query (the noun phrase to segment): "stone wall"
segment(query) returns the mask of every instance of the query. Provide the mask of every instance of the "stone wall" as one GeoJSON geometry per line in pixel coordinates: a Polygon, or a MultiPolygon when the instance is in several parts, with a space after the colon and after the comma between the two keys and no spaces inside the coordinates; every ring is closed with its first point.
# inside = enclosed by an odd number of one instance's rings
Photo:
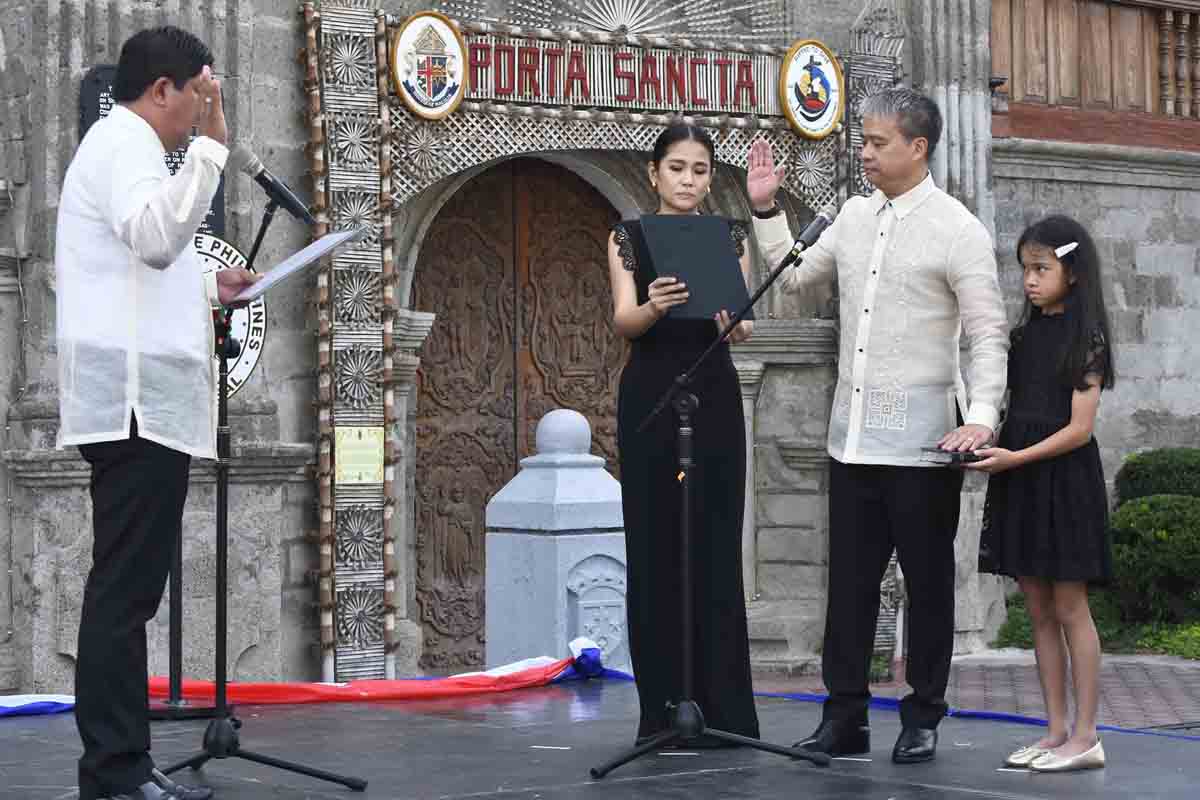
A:
{"type": "Polygon", "coordinates": [[[1200,154],[1136,148],[998,138],[994,145],[997,243],[1002,285],[1014,320],[1023,302],[1014,245],[1026,225],[1047,214],[1060,212],[1074,216],[1093,234],[1103,262],[1104,286],[1115,340],[1117,384],[1101,401],[1096,432],[1109,484],[1125,456],[1144,448],[1200,445],[1200,403],[1196,391],[1196,377],[1200,372],[1200,350],[1191,338],[1200,325],[1200,154]]]}
{"type": "MultiPolygon", "coordinates": [[[[138,0],[117,4],[101,0],[65,0],[59,3],[0,0],[0,178],[28,188],[30,209],[22,281],[29,323],[19,327],[14,266],[2,255],[12,236],[12,215],[0,206],[0,412],[5,420],[0,486],[8,512],[0,514],[0,579],[8,580],[9,550],[13,550],[13,589],[0,588],[0,684],[63,690],[72,636],[45,628],[59,618],[63,632],[71,629],[70,606],[86,569],[90,519],[83,505],[75,452],[55,453],[56,389],[53,235],[62,177],[79,140],[79,85],[89,67],[116,62],[121,43],[137,29],[170,22],[197,33],[212,48],[223,85],[231,138],[248,143],[270,169],[302,195],[309,196],[301,67],[296,57],[303,44],[302,18],[295,0],[165,0],[138,0]],[[6,662],[20,665],[16,679],[6,678],[6,662]]],[[[315,358],[314,319],[307,283],[295,282],[277,289],[267,303],[269,325],[264,354],[251,378],[231,402],[235,446],[244,446],[247,470],[234,469],[231,516],[231,667],[246,677],[318,678],[315,592],[309,573],[316,565],[312,481],[306,470],[314,437],[315,358]]],[[[185,667],[197,677],[211,674],[211,610],[205,612],[203,585],[211,574],[212,516],[211,465],[194,466],[185,529],[185,580],[198,591],[184,608],[188,622],[185,667]]],[[[226,239],[248,252],[265,204],[264,195],[244,176],[226,176],[226,239]]],[[[263,243],[258,264],[267,266],[308,242],[308,232],[280,213],[263,243]]],[[[165,671],[165,622],[151,631],[154,670],[165,671]]]]}

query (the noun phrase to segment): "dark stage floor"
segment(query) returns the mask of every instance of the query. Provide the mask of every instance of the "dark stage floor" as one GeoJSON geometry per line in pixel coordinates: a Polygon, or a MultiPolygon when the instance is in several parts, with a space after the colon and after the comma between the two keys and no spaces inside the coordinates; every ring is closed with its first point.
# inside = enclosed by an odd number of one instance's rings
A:
{"type": "MultiPolygon", "coordinates": [[[[739,798],[805,800],[876,798],[880,800],[1084,798],[1195,798],[1200,796],[1200,742],[1128,733],[1103,734],[1110,765],[1106,770],[1062,775],[1039,775],[999,769],[1003,755],[1041,735],[1032,726],[950,718],[943,723],[937,762],[903,767],[890,763],[890,750],[900,727],[897,713],[873,712],[874,749],[869,760],[837,760],[828,769],[756,751],[732,750],[650,755],[619,768],[602,781],[591,781],[587,771],[631,741],[636,713],[636,689],[626,682],[594,682],[519,691],[504,695],[417,703],[242,708],[244,748],[366,778],[369,788],[364,794],[236,759],[214,761],[189,779],[215,787],[218,800],[327,800],[335,798],[516,798],[520,800],[563,798],[739,798]]],[[[79,747],[71,714],[0,720],[0,797],[27,800],[67,800],[75,795],[73,775],[79,747]]],[[[819,705],[780,699],[762,699],[759,706],[764,737],[786,744],[810,732],[819,717],[819,705]]],[[[155,756],[161,765],[191,754],[199,747],[205,722],[160,722],[153,725],[155,756]]]]}

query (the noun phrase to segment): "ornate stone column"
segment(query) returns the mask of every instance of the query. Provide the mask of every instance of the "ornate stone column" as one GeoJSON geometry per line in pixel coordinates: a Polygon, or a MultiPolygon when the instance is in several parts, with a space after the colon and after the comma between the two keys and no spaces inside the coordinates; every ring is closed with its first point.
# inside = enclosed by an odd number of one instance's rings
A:
{"type": "Polygon", "coordinates": [[[937,184],[960,200],[994,232],[994,200],[991,187],[991,105],[990,4],[984,0],[921,0],[910,7],[909,28],[913,31],[914,40],[926,46],[913,48],[913,86],[930,95],[938,102],[944,117],[944,131],[941,143],[933,155],[931,166],[937,184]]]}
{"type": "Polygon", "coordinates": [[[385,544],[385,568],[393,609],[393,648],[388,661],[388,670],[397,675],[417,674],[422,648],[422,627],[415,610],[416,553],[413,532],[413,480],[416,454],[410,422],[415,384],[420,359],[415,353],[427,337],[435,321],[435,314],[404,309],[396,313],[393,340],[396,351],[392,358],[390,387],[394,417],[389,470],[398,473],[389,476],[390,491],[385,511],[389,536],[385,544]]]}
{"type": "Polygon", "coordinates": [[[757,595],[757,530],[755,516],[755,420],[756,404],[765,368],[762,362],[737,358],[734,362],[738,375],[742,398],[745,427],[746,449],[745,493],[741,552],[742,558],[744,592],[748,602],[757,595]]]}

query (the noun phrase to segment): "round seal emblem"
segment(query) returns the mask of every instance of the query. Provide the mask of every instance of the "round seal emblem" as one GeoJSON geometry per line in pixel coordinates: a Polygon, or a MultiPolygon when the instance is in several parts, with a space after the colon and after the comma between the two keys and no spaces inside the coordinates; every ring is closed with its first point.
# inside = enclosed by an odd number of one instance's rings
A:
{"type": "Polygon", "coordinates": [[[782,61],[780,79],[780,102],[786,116],[792,126],[800,135],[812,139],[823,139],[835,131],[842,119],[844,107],[844,78],[841,66],[830,50],[822,42],[810,39],[797,42],[790,48],[782,61]]]}
{"type": "MultiPolygon", "coordinates": [[[[231,319],[231,335],[241,343],[241,353],[229,366],[228,395],[232,396],[244,385],[254,369],[261,355],[267,327],[266,305],[264,297],[259,297],[248,305],[235,310],[231,319]]],[[[194,238],[194,246],[206,268],[206,272],[230,268],[244,268],[247,263],[247,257],[231,244],[215,236],[198,232],[194,238]]]]}
{"type": "Polygon", "coordinates": [[[459,31],[447,17],[434,12],[420,12],[410,17],[393,37],[389,51],[390,68],[394,89],[413,113],[428,120],[441,119],[454,111],[465,95],[466,81],[467,47],[459,31]]]}

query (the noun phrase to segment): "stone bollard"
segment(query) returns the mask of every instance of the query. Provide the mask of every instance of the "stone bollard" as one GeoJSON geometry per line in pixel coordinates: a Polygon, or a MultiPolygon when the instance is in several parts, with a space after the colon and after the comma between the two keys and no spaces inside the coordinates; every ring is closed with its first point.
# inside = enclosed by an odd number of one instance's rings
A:
{"type": "Polygon", "coordinates": [[[556,658],[566,656],[568,642],[581,635],[600,645],[605,666],[628,671],[630,667],[626,622],[626,570],[620,485],[604,468],[604,459],[590,454],[591,434],[587,420],[577,411],[558,409],[541,418],[536,431],[536,455],[522,459],[520,472],[490,500],[486,509],[486,661],[489,668],[525,658],[544,655],[556,658]]]}

